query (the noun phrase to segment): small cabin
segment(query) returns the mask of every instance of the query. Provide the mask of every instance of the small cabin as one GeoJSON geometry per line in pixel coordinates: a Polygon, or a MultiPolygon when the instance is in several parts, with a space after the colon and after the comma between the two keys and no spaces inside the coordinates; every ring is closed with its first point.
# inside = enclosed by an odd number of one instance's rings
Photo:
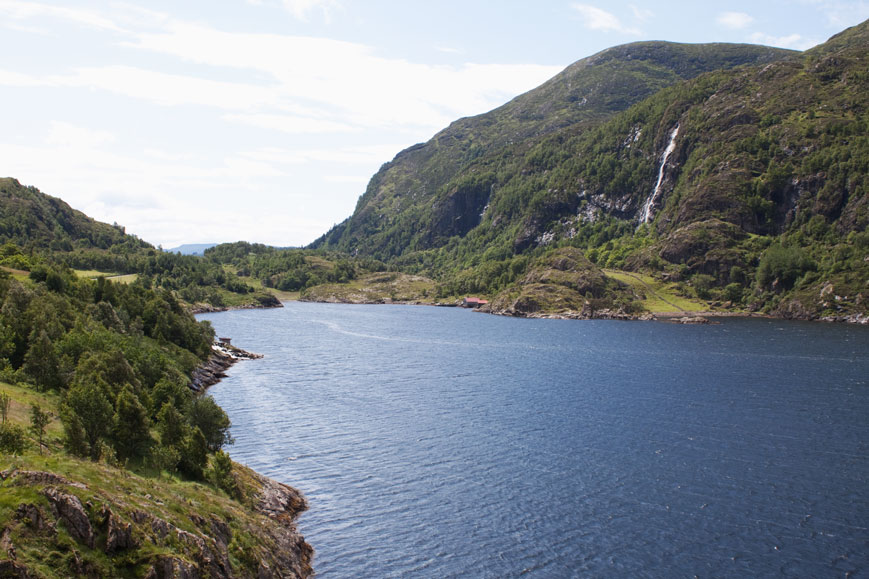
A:
{"type": "Polygon", "coordinates": [[[462,306],[468,308],[475,308],[479,307],[488,303],[487,300],[475,297],[465,297],[462,302],[462,306]]]}
{"type": "Polygon", "coordinates": [[[227,337],[219,337],[218,340],[220,344],[226,346],[230,346],[231,344],[231,338],[227,337]]]}

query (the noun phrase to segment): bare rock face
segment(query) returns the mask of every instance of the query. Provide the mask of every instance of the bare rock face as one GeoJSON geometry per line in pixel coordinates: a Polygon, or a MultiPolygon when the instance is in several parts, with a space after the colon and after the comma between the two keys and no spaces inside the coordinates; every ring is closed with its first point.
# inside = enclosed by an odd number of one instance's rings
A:
{"type": "Polygon", "coordinates": [[[311,563],[313,556],[313,549],[297,531],[294,522],[295,518],[307,508],[307,502],[300,492],[293,488],[256,473],[252,473],[260,488],[254,509],[272,519],[281,523],[266,530],[273,545],[269,553],[269,561],[261,559],[257,576],[263,579],[289,577],[307,577],[313,574],[311,563]]]}
{"type": "Polygon", "coordinates": [[[137,543],[133,536],[131,523],[125,523],[116,516],[113,512],[109,511],[107,519],[107,534],[105,552],[109,554],[136,547],[137,543]]]}
{"type": "Polygon", "coordinates": [[[25,522],[27,526],[39,533],[48,532],[55,532],[54,525],[47,518],[44,512],[39,506],[29,503],[21,503],[16,510],[15,519],[19,521],[25,522]]]}
{"type": "Polygon", "coordinates": [[[0,472],[0,479],[5,480],[13,477],[15,486],[47,484],[56,485],[65,485],[83,489],[88,487],[81,483],[71,481],[62,476],[50,472],[40,471],[26,471],[11,469],[6,471],[0,472]]]}
{"type": "Polygon", "coordinates": [[[702,316],[684,316],[675,320],[681,324],[708,324],[710,323],[708,319],[702,316]]]}
{"type": "Polygon", "coordinates": [[[202,576],[196,566],[179,558],[167,556],[161,556],[155,561],[145,577],[145,579],[200,579],[202,576]]]}
{"type": "Polygon", "coordinates": [[[41,493],[49,499],[54,516],[63,521],[72,537],[90,548],[94,548],[94,535],[92,526],[84,507],[77,496],[64,493],[53,487],[46,487],[41,493]]]}
{"type": "Polygon", "coordinates": [[[256,509],[270,518],[291,522],[300,513],[307,509],[307,503],[303,496],[295,489],[266,477],[262,477],[262,489],[259,495],[256,509]]]}
{"type": "Polygon", "coordinates": [[[0,577],[15,579],[29,579],[35,576],[30,573],[27,568],[15,562],[14,560],[9,559],[7,560],[0,560],[0,577]]]}
{"type": "Polygon", "coordinates": [[[11,534],[8,528],[5,528],[0,535],[0,551],[4,551],[9,558],[13,560],[16,559],[16,551],[11,539],[11,534]]]}

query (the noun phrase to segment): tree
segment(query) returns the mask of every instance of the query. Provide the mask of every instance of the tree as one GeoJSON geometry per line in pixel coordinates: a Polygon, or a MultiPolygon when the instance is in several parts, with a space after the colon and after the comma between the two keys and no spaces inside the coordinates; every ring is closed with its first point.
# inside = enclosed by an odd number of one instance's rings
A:
{"type": "Polygon", "coordinates": [[[56,389],[62,385],[62,381],[59,363],[53,344],[47,333],[43,329],[32,342],[24,358],[24,371],[35,380],[38,392],[47,388],[56,389]]]}
{"type": "Polygon", "coordinates": [[[225,445],[231,445],[233,440],[230,434],[231,421],[221,407],[215,402],[211,396],[201,396],[193,400],[189,416],[190,421],[193,426],[199,428],[204,436],[209,450],[216,453],[225,445]]]}
{"type": "Polygon", "coordinates": [[[223,490],[231,497],[237,497],[239,494],[238,484],[232,472],[232,462],[228,454],[222,451],[218,451],[212,458],[211,467],[209,471],[209,479],[214,485],[223,490]]]}
{"type": "Polygon", "coordinates": [[[0,417],[2,420],[0,423],[5,423],[7,419],[11,400],[10,396],[7,393],[3,392],[0,395],[0,417]]]}
{"type": "Polygon", "coordinates": [[[51,420],[51,415],[49,412],[43,411],[38,403],[31,404],[30,423],[31,421],[30,430],[37,439],[41,455],[42,452],[44,435],[46,427],[51,420]]]}
{"type": "Polygon", "coordinates": [[[165,402],[157,416],[157,428],[160,434],[160,438],[162,446],[179,448],[187,433],[189,426],[185,423],[184,418],[174,406],[169,402],[165,402]]]}
{"type": "Polygon", "coordinates": [[[101,447],[100,442],[108,433],[112,425],[113,409],[111,404],[105,394],[107,387],[102,381],[94,383],[78,384],[70,389],[61,408],[61,417],[67,437],[68,448],[75,454],[85,455],[97,461],[100,457],[101,447]]]}
{"type": "Polygon", "coordinates": [[[145,456],[153,441],[149,429],[149,421],[146,410],[133,392],[129,385],[125,385],[117,397],[112,425],[112,444],[119,460],[124,460],[137,458],[145,456]]]}
{"type": "Polygon", "coordinates": [[[180,449],[180,460],[178,466],[179,470],[186,475],[194,479],[202,479],[208,462],[208,450],[205,438],[199,428],[192,428],[183,441],[180,449]]]}

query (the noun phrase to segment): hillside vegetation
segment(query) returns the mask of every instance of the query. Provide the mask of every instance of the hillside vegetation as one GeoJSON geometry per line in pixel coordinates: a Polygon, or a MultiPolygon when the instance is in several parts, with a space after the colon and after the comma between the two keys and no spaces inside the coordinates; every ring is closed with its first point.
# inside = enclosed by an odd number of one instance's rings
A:
{"type": "Polygon", "coordinates": [[[26,259],[39,259],[25,279],[15,279],[0,269],[0,516],[0,576],[43,577],[305,576],[310,573],[311,549],[292,527],[292,520],[305,506],[297,492],[234,465],[222,448],[231,441],[229,418],[210,396],[194,395],[190,376],[212,356],[213,330],[207,322],[197,322],[170,291],[83,277],[36,253],[26,259]]]}
{"type": "Polygon", "coordinates": [[[313,245],[376,257],[401,270],[439,279],[442,293],[521,294],[529,265],[560,247],[575,247],[597,266],[648,274],[676,285],[684,296],[787,317],[864,319],[869,292],[867,170],[869,163],[869,62],[869,24],[863,23],[802,54],[753,47],[691,46],[645,43],[619,47],[579,62],[553,80],[493,112],[456,122],[425,144],[403,151],[372,178],[353,215],[313,245]],[[704,58],[714,53],[742,56],[738,59],[704,58]],[[612,81],[601,85],[601,74],[612,81]]]}

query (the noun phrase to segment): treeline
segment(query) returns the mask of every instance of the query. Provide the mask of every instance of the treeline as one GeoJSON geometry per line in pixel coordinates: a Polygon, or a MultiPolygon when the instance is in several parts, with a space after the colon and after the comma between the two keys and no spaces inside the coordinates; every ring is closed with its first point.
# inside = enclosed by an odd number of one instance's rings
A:
{"type": "Polygon", "coordinates": [[[204,479],[210,456],[229,441],[229,419],[210,397],[195,397],[188,385],[191,371],[210,355],[214,332],[209,323],[196,321],[169,290],[154,290],[141,283],[117,284],[101,278],[94,280],[79,278],[70,269],[44,262],[31,268],[29,278],[19,281],[0,269],[0,382],[28,385],[39,391],[55,391],[61,398],[59,413],[64,432],[64,446],[74,455],[141,468],[175,471],[194,479],[204,479]]]}
{"type": "Polygon", "coordinates": [[[370,257],[354,258],[341,253],[318,250],[285,249],[245,242],[237,242],[219,245],[205,250],[205,259],[220,266],[226,265],[235,270],[238,276],[248,276],[259,280],[264,287],[287,291],[299,291],[309,287],[326,283],[345,283],[354,279],[363,274],[387,270],[386,264],[370,257]]]}

